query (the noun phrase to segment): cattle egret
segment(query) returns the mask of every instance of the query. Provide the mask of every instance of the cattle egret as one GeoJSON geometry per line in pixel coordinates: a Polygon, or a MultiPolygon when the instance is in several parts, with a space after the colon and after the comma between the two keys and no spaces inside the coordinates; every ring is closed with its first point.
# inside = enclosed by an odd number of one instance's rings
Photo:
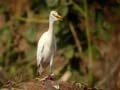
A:
{"type": "Polygon", "coordinates": [[[49,26],[48,31],[44,32],[40,39],[39,38],[37,49],[37,61],[38,71],[40,75],[41,75],[41,74],[47,66],[50,66],[50,70],[49,73],[52,74],[52,66],[55,53],[56,49],[56,42],[54,33],[53,29],[53,25],[55,21],[61,20],[63,18],[55,11],[51,11],[49,17],[49,26]]]}

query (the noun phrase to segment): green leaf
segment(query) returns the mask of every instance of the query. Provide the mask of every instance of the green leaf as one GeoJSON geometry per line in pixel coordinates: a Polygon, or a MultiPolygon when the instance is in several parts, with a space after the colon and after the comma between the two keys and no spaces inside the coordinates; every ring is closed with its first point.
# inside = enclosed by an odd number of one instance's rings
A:
{"type": "Polygon", "coordinates": [[[70,45],[69,44],[66,48],[65,47],[63,51],[65,52],[63,53],[64,55],[67,59],[71,59],[73,57],[74,53],[74,46],[70,45]]]}
{"type": "Polygon", "coordinates": [[[74,80],[80,82],[78,81],[85,82],[84,77],[77,71],[72,71],[72,75],[70,79],[70,80],[74,80]]]}
{"type": "Polygon", "coordinates": [[[23,33],[23,35],[28,41],[33,42],[35,41],[36,33],[37,35],[36,26],[34,24],[30,26],[28,30],[25,30],[27,31],[23,33]]]}
{"type": "Polygon", "coordinates": [[[14,74],[15,76],[16,70],[15,66],[11,66],[10,71],[10,72],[13,76],[14,74]]]}
{"type": "Polygon", "coordinates": [[[80,12],[84,17],[85,15],[85,11],[84,13],[83,6],[81,5],[79,5],[75,3],[73,3],[73,8],[74,10],[80,12]]]}
{"type": "Polygon", "coordinates": [[[102,24],[103,28],[107,31],[112,30],[115,28],[115,24],[114,24],[107,22],[103,22],[103,26],[102,24]]]}
{"type": "Polygon", "coordinates": [[[36,55],[36,48],[32,47],[32,49],[31,49],[27,52],[25,52],[26,56],[26,60],[31,62],[31,60],[35,57],[32,57],[36,55]]]}
{"type": "Polygon", "coordinates": [[[56,10],[59,11],[59,12],[63,18],[64,17],[68,14],[68,7],[66,6],[61,6],[56,10]]]}
{"type": "Polygon", "coordinates": [[[112,38],[111,34],[105,31],[104,30],[102,37],[105,42],[106,40],[106,42],[111,40],[112,38]]]}
{"type": "Polygon", "coordinates": [[[54,33],[57,34],[60,30],[59,23],[56,22],[54,26],[54,33]]]}
{"type": "Polygon", "coordinates": [[[47,6],[49,7],[53,7],[57,5],[58,5],[59,0],[46,0],[47,6]]]}
{"type": "Polygon", "coordinates": [[[61,5],[67,6],[72,4],[74,2],[71,0],[61,0],[61,5]]]}
{"type": "Polygon", "coordinates": [[[6,25],[5,27],[1,29],[0,27],[0,36],[4,34],[6,32],[10,32],[9,29],[10,31],[10,27],[6,25]]]}
{"type": "MultiPolygon", "coordinates": [[[[96,45],[92,45],[91,47],[92,49],[93,57],[92,55],[93,60],[98,60],[100,57],[100,53],[99,49],[96,45]]],[[[86,55],[87,57],[89,52],[87,48],[85,52],[84,50],[85,57],[86,55]]]]}
{"type": "Polygon", "coordinates": [[[94,60],[98,60],[100,57],[100,53],[99,49],[96,45],[92,45],[92,50],[94,57],[93,55],[94,60]]]}
{"type": "Polygon", "coordinates": [[[3,59],[3,55],[0,55],[0,64],[2,64],[4,60],[3,59]]]}

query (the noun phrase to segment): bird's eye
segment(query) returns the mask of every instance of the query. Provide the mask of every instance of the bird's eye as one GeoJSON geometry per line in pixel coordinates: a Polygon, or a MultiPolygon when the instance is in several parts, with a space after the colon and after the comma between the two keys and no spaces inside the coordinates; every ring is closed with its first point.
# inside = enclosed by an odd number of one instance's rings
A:
{"type": "Polygon", "coordinates": [[[56,14],[53,13],[52,15],[55,17],[56,17],[56,14]]]}

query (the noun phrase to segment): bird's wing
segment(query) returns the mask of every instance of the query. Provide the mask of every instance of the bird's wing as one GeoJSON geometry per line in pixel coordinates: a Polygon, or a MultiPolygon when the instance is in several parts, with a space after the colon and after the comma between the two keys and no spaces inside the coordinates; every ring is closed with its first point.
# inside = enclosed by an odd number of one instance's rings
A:
{"type": "Polygon", "coordinates": [[[42,45],[38,45],[37,52],[37,65],[39,66],[40,63],[42,59],[42,53],[44,49],[44,46],[42,45]]]}
{"type": "Polygon", "coordinates": [[[42,36],[38,43],[37,52],[37,63],[38,67],[39,65],[44,57],[43,58],[43,53],[45,48],[44,47],[44,38],[43,37],[45,36],[42,36]]]}

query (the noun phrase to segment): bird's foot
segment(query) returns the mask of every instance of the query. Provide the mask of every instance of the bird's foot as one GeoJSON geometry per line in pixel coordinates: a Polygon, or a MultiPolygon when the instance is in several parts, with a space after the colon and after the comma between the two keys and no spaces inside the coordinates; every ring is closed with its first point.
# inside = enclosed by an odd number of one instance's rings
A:
{"type": "Polygon", "coordinates": [[[46,80],[50,80],[54,81],[54,74],[51,74],[47,76],[46,79],[46,80]]]}
{"type": "Polygon", "coordinates": [[[54,81],[54,74],[51,74],[41,79],[40,80],[40,81],[44,81],[49,80],[54,81]]]}

